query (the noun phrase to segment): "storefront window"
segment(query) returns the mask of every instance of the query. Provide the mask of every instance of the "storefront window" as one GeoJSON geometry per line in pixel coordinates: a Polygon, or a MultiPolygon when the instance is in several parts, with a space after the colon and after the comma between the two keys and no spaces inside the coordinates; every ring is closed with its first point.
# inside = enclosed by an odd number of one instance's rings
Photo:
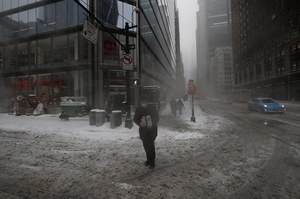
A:
{"type": "Polygon", "coordinates": [[[49,38],[45,39],[38,40],[37,47],[38,51],[37,56],[38,54],[38,63],[39,65],[44,64],[51,63],[52,58],[51,43],[51,39],[49,38]]]}
{"type": "Polygon", "coordinates": [[[87,61],[88,59],[88,40],[81,35],[83,34],[79,34],[79,61],[87,61]]]}
{"type": "Polygon", "coordinates": [[[67,54],[67,38],[65,35],[63,36],[54,37],[53,42],[53,62],[67,62],[68,55],[67,54]]]}
{"type": "Polygon", "coordinates": [[[21,43],[17,45],[17,56],[18,66],[19,68],[24,67],[28,65],[28,44],[27,42],[25,43],[21,43]]]}
{"type": "Polygon", "coordinates": [[[4,48],[0,47],[0,70],[3,71],[3,49],[4,48]]]}
{"type": "Polygon", "coordinates": [[[67,81],[68,73],[54,73],[52,76],[52,99],[53,103],[57,103],[60,102],[60,97],[67,96],[68,96],[68,91],[67,84],[66,84],[68,80],[67,81]]]}
{"type": "Polygon", "coordinates": [[[37,95],[41,101],[42,101],[44,105],[47,105],[49,103],[50,99],[50,94],[51,88],[50,84],[51,80],[51,74],[41,74],[43,75],[39,75],[37,79],[37,95]]]}
{"type": "Polygon", "coordinates": [[[36,65],[36,41],[31,41],[29,44],[29,62],[28,60],[29,65],[36,65]]]}
{"type": "Polygon", "coordinates": [[[16,65],[16,50],[15,45],[9,45],[11,46],[6,46],[4,50],[4,68],[8,70],[9,70],[15,67],[16,65]]]}
{"type": "Polygon", "coordinates": [[[66,28],[67,26],[67,1],[60,1],[62,2],[58,2],[54,5],[56,5],[56,28],[59,29],[66,28]]]}
{"type": "Polygon", "coordinates": [[[78,34],[76,33],[72,34],[70,34],[68,38],[68,57],[69,61],[79,60],[78,59],[78,34]]]}

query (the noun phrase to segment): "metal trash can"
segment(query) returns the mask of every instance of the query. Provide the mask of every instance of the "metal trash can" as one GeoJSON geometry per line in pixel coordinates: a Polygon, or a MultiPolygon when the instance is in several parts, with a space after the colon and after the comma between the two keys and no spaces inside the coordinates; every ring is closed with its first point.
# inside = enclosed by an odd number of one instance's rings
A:
{"type": "Polygon", "coordinates": [[[110,125],[111,128],[115,128],[121,125],[122,123],[122,114],[120,110],[115,110],[111,112],[110,125]]]}
{"type": "Polygon", "coordinates": [[[95,113],[95,125],[98,126],[102,126],[105,122],[105,112],[106,114],[105,110],[96,110],[95,113]]]}
{"type": "Polygon", "coordinates": [[[97,109],[92,109],[89,114],[89,124],[91,125],[95,125],[96,123],[96,113],[97,109]]]}

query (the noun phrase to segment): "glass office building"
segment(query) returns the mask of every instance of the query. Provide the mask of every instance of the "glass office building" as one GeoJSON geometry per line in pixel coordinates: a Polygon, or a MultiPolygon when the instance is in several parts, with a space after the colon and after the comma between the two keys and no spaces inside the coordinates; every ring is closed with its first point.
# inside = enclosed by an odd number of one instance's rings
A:
{"type": "MultiPolygon", "coordinates": [[[[92,58],[91,53],[92,43],[82,36],[83,23],[88,14],[73,0],[0,0],[0,87],[2,94],[0,98],[1,107],[5,107],[8,99],[20,95],[26,96],[33,94],[39,97],[47,106],[59,102],[61,96],[86,96],[91,104],[92,92],[92,58]]],[[[165,80],[172,81],[175,65],[175,56],[173,24],[170,8],[174,9],[174,4],[167,1],[141,1],[141,65],[145,66],[142,70],[142,81],[154,84],[166,84],[165,80]]],[[[111,100],[110,96],[119,93],[124,93],[124,83],[125,74],[122,68],[120,44],[107,31],[100,27],[98,42],[98,66],[103,74],[102,93],[106,101],[111,100]]],[[[125,0],[102,0],[97,2],[97,17],[121,43],[126,40],[123,31],[126,21],[130,24],[135,24],[135,1],[125,0]]],[[[80,4],[89,9],[91,1],[87,0],[81,0],[80,4]]],[[[135,32],[131,31],[130,41],[134,42],[135,32]]]]}

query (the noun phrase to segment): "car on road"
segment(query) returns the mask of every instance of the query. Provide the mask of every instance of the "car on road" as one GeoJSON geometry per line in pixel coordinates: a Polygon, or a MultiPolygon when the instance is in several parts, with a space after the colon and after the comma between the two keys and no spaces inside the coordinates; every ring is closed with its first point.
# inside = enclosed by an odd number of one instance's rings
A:
{"type": "Polygon", "coordinates": [[[285,106],[282,104],[271,98],[254,98],[248,101],[248,110],[254,111],[274,113],[284,113],[286,110],[285,106]]]}

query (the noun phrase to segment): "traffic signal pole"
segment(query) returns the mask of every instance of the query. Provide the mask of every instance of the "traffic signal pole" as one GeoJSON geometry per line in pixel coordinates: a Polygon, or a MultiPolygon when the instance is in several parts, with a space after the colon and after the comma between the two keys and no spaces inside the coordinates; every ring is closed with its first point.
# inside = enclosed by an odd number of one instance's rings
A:
{"type": "MultiPolygon", "coordinates": [[[[130,83],[130,70],[127,70],[126,73],[127,82],[126,85],[127,91],[126,108],[127,114],[125,122],[125,127],[131,129],[133,126],[133,122],[131,118],[131,100],[130,83]]],[[[136,27],[137,26],[133,26],[129,27],[129,23],[127,21],[125,24],[125,37],[126,35],[125,42],[125,48],[124,50],[126,54],[129,54],[131,49],[134,49],[131,47],[133,46],[129,44],[129,29],[136,27]]]]}

